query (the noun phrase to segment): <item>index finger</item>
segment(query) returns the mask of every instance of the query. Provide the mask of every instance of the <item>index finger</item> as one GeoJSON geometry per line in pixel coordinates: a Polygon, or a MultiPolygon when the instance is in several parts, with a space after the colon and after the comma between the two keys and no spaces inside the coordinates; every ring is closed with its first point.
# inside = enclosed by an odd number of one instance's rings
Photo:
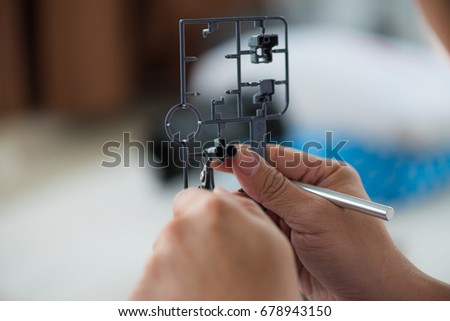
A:
{"type": "MultiPolygon", "coordinates": [[[[311,184],[318,184],[322,180],[337,171],[340,167],[345,166],[334,160],[323,158],[297,150],[296,149],[279,145],[268,144],[266,148],[266,161],[291,180],[300,181],[311,184]]],[[[232,166],[232,159],[230,158],[221,163],[217,162],[213,162],[212,167],[216,170],[223,172],[233,173],[232,166]]],[[[249,145],[242,145],[238,148],[249,148],[249,145]]]]}

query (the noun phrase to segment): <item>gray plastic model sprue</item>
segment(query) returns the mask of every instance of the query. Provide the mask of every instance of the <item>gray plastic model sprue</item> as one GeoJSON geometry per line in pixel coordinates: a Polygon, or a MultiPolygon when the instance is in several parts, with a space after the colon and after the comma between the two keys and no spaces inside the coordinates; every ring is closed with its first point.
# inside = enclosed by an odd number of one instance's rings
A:
{"type": "Polygon", "coordinates": [[[170,140],[181,144],[181,150],[183,167],[184,187],[188,188],[188,159],[190,155],[188,144],[196,138],[204,125],[217,125],[217,137],[214,141],[214,147],[203,150],[204,166],[200,179],[202,188],[213,189],[214,185],[213,171],[210,165],[211,160],[216,159],[223,160],[227,157],[232,157],[236,151],[234,146],[226,143],[226,139],[222,136],[223,130],[229,123],[249,123],[249,141],[253,150],[265,158],[266,138],[267,134],[266,125],[267,121],[279,118],[286,112],[289,102],[288,57],[288,26],[286,20],[282,17],[254,16],[256,17],[241,17],[198,19],[182,19],[179,23],[180,57],[180,102],[169,110],[165,120],[165,129],[170,140]],[[226,105],[226,99],[222,97],[211,99],[210,114],[208,118],[204,118],[198,108],[192,103],[188,102],[188,99],[195,100],[201,92],[187,92],[186,87],[186,64],[197,61],[198,57],[186,55],[185,38],[185,30],[187,25],[195,24],[206,25],[202,31],[203,39],[219,28],[221,24],[234,24],[235,36],[235,51],[225,55],[223,59],[236,60],[236,83],[234,88],[224,89],[225,95],[237,95],[236,112],[234,117],[222,118],[222,113],[217,110],[219,105],[223,108],[233,108],[226,105]],[[253,64],[269,64],[280,55],[284,60],[284,79],[276,79],[248,80],[242,70],[243,59],[247,59],[253,64]],[[180,133],[173,133],[172,117],[180,109],[190,110],[197,118],[197,129],[183,138],[180,133]],[[267,107],[276,91],[277,86],[285,86],[284,107],[278,112],[270,113],[267,107]],[[242,27],[244,23],[252,23],[255,28],[260,32],[249,37],[246,47],[241,49],[242,27]],[[269,20],[281,25],[284,32],[284,43],[280,45],[278,34],[266,33],[266,24],[269,20]],[[245,105],[243,101],[243,87],[256,87],[251,106],[245,105]],[[256,106],[258,107],[254,115],[248,115],[248,111],[256,106]]]}
{"type": "MultiPolygon", "coordinates": [[[[226,144],[226,140],[222,136],[223,130],[229,123],[249,123],[249,139],[252,149],[265,158],[266,151],[267,121],[279,118],[287,111],[289,101],[288,60],[288,28],[286,20],[282,17],[267,17],[243,17],[200,19],[186,19],[180,21],[180,103],[171,108],[166,117],[165,122],[166,133],[172,141],[181,144],[183,166],[184,188],[188,188],[188,160],[190,155],[188,143],[193,141],[199,134],[203,125],[217,125],[217,137],[214,141],[214,146],[203,150],[204,167],[200,177],[200,188],[214,189],[214,180],[213,171],[210,166],[211,160],[222,160],[235,155],[236,149],[233,144],[226,144]],[[222,108],[230,108],[223,97],[211,99],[210,116],[204,120],[199,109],[187,101],[189,98],[194,99],[200,95],[198,91],[186,92],[186,63],[198,61],[197,57],[186,55],[185,44],[185,25],[199,24],[207,26],[202,32],[204,38],[225,23],[234,23],[236,44],[235,52],[226,54],[223,59],[234,59],[236,63],[236,83],[234,88],[225,90],[226,95],[237,95],[236,112],[234,117],[222,117],[222,113],[217,111],[218,105],[222,108]],[[284,79],[264,79],[257,81],[246,80],[242,70],[243,59],[249,59],[251,63],[256,65],[272,63],[279,55],[284,56],[284,79]],[[181,109],[189,110],[194,113],[197,119],[197,126],[195,131],[182,138],[180,133],[173,133],[171,120],[174,114],[181,109]],[[276,86],[285,86],[284,106],[281,111],[273,113],[268,112],[268,105],[276,91],[276,86]],[[276,21],[282,24],[284,28],[284,45],[280,45],[278,34],[266,34],[266,25],[267,21],[276,21]],[[250,22],[254,24],[254,28],[259,28],[260,32],[249,37],[246,48],[241,48],[242,24],[250,22]],[[243,87],[256,87],[251,106],[244,104],[243,87]],[[252,110],[254,106],[258,107],[253,115],[246,115],[244,111],[252,110]]],[[[393,219],[394,208],[323,188],[309,185],[298,182],[293,182],[299,188],[326,199],[336,205],[385,220],[393,219]]]]}

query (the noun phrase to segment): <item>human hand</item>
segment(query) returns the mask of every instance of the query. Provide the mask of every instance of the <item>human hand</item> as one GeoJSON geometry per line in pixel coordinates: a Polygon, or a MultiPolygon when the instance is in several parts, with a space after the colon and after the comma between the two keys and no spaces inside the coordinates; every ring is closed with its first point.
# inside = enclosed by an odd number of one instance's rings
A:
{"type": "Polygon", "coordinates": [[[446,49],[450,52],[450,2],[447,0],[436,0],[432,1],[426,0],[417,0],[422,10],[429,23],[439,37],[446,49]]]}
{"type": "Polygon", "coordinates": [[[422,299],[438,298],[442,294],[450,294],[442,284],[426,275],[413,266],[400,252],[391,239],[382,221],[347,209],[343,209],[317,196],[296,187],[290,180],[297,181],[319,186],[362,198],[368,198],[357,173],[349,166],[302,153],[290,148],[284,148],[280,146],[269,146],[267,150],[270,165],[255,153],[244,147],[239,150],[236,156],[222,164],[214,164],[215,169],[230,172],[231,168],[248,196],[268,209],[268,213],[290,240],[296,254],[300,290],[308,299],[315,300],[344,299],[356,300],[365,299],[371,300],[422,299]]]}
{"type": "Polygon", "coordinates": [[[132,300],[292,300],[299,299],[294,254],[288,241],[254,201],[217,189],[213,192],[196,189],[189,189],[181,192],[174,201],[174,218],[161,233],[154,245],[154,251],[145,269],[144,275],[131,296],[132,300]]]}

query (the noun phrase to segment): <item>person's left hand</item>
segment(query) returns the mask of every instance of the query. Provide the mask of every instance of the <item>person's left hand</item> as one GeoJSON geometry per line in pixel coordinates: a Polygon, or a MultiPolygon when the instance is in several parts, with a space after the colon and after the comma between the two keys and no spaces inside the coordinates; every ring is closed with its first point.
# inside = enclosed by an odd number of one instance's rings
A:
{"type": "Polygon", "coordinates": [[[300,298],[293,251],[287,239],[259,207],[256,203],[249,199],[231,194],[223,190],[217,189],[213,192],[195,189],[189,189],[179,193],[174,202],[174,219],[167,225],[154,244],[154,251],[145,269],[144,275],[131,296],[132,300],[295,300],[300,298]]]}

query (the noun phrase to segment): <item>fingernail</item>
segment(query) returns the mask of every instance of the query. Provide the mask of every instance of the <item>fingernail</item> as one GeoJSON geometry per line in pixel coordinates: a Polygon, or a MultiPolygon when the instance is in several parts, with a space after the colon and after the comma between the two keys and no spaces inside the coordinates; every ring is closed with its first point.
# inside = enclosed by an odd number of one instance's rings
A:
{"type": "Polygon", "coordinates": [[[237,160],[237,167],[240,172],[246,176],[251,177],[256,173],[259,164],[259,160],[258,157],[255,152],[244,148],[239,150],[237,160]]]}

